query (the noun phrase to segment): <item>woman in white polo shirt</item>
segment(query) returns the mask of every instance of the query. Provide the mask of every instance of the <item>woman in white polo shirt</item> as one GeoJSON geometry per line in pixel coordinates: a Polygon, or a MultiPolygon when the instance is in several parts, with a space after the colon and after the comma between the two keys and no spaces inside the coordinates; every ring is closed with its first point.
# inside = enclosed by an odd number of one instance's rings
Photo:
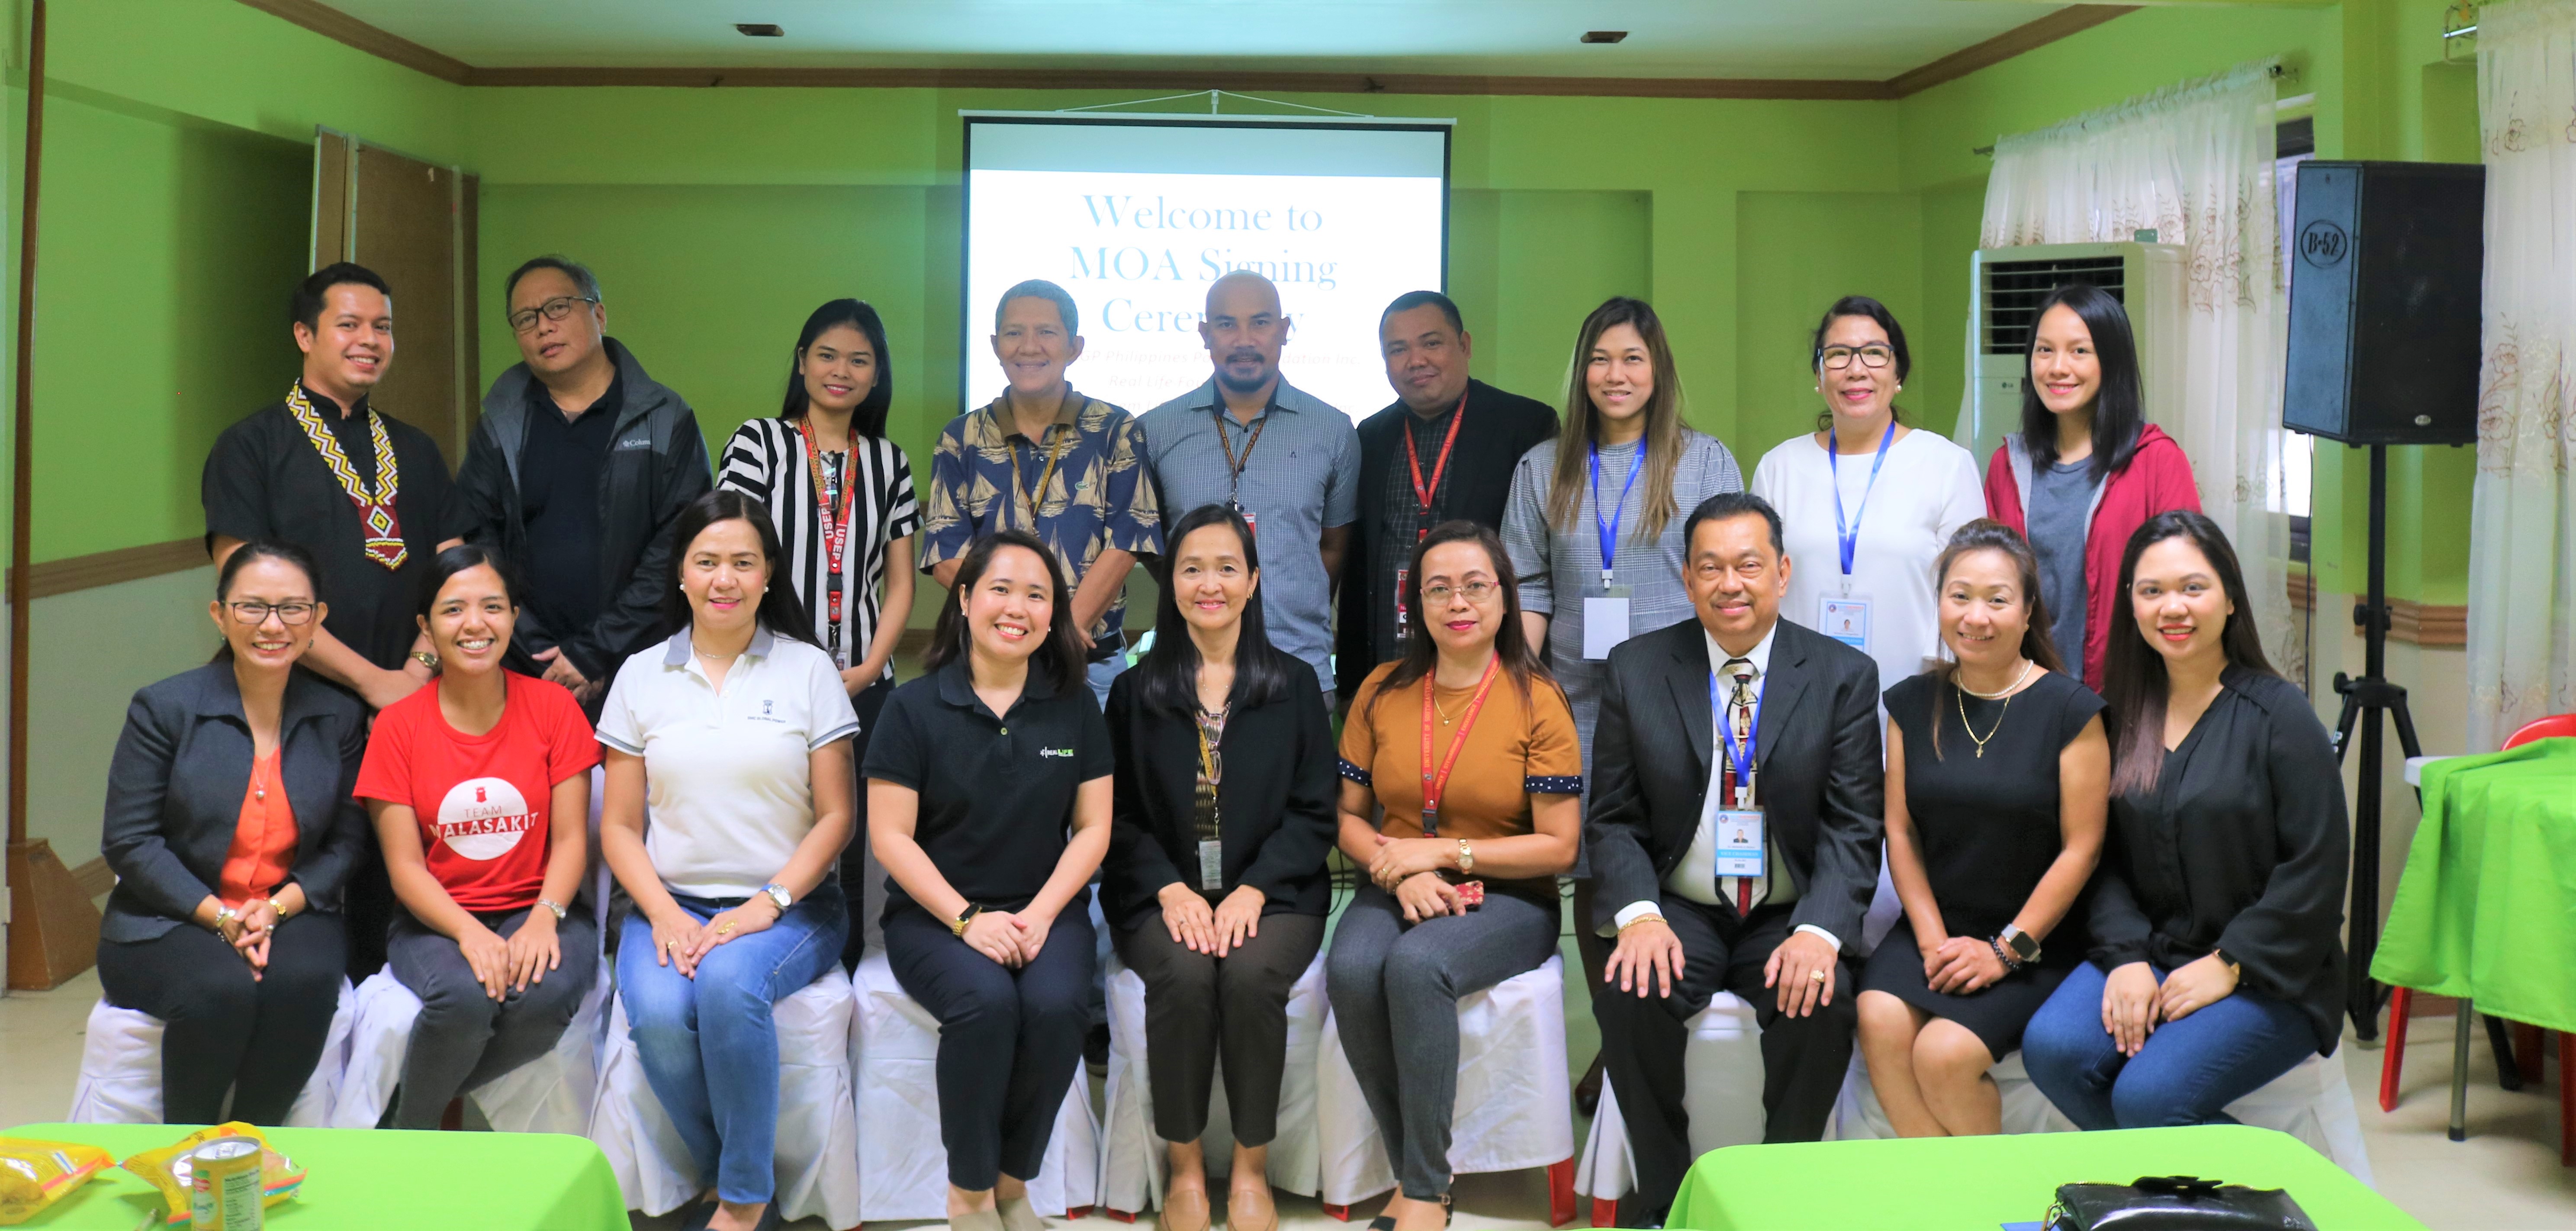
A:
{"type": "Polygon", "coordinates": [[[778,1108],[778,1053],[771,1008],[837,963],[848,926],[846,902],[831,878],[852,831],[853,781],[848,741],[858,724],[832,657],[811,642],[811,626],[790,588],[775,575],[780,548],[767,509],[738,491],[715,491],[696,500],[675,523],[675,584],[665,608],[686,626],[666,643],[628,658],[609,693],[598,729],[607,764],[601,848],[635,905],[619,939],[617,982],[646,1077],[711,1189],[686,1225],[733,1231],[775,1227],[772,1159],[778,1108]]]}

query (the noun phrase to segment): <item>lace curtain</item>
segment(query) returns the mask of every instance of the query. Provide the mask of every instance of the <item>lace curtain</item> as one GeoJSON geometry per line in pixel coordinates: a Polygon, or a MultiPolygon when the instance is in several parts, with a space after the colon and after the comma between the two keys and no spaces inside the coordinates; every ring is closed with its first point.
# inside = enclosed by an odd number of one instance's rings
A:
{"type": "Polygon", "coordinates": [[[2571,412],[2570,352],[2576,345],[2576,4],[2566,0],[2528,0],[2482,7],[2479,20],[2479,86],[2487,181],[2478,466],[2474,492],[2468,633],[2470,751],[2493,750],[2520,724],[2553,713],[2576,711],[2576,491],[2570,491],[2570,459],[2576,452],[2576,412],[2571,412]]]}
{"type": "Polygon", "coordinates": [[[2289,524],[2285,512],[2279,403],[2287,326],[2277,241],[2273,62],[2264,61],[2148,95],[2044,129],[1999,139],[1985,201],[1980,248],[2130,240],[2142,229],[2183,250],[2184,296],[2156,321],[2136,323],[2181,343],[2179,353],[2149,358],[2148,380],[2179,382],[2179,388],[2149,390],[2151,417],[2187,452],[2205,512],[2224,529],[2239,553],[2264,645],[2285,676],[2303,679],[2307,646],[2288,602],[2289,524]]]}

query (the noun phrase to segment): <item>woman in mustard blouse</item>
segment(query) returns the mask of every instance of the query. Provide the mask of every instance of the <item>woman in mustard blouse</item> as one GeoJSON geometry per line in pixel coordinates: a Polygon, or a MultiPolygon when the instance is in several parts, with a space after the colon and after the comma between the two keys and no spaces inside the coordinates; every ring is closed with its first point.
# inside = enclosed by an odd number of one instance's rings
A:
{"type": "Polygon", "coordinates": [[[1450,1170],[1447,1162],[1458,1064],[1457,999],[1540,966],[1557,945],[1559,913],[1555,878],[1574,863],[1580,827],[1581,760],[1574,722],[1565,697],[1522,634],[1515,580],[1501,541],[1475,522],[1453,521],[1434,528],[1417,548],[1409,571],[1403,657],[1376,669],[1356,693],[1341,736],[1339,845],[1370,874],[1341,919],[1327,959],[1327,987],[1345,1052],[1381,1133],[1400,1187],[1372,1228],[1427,1231],[1446,1226],[1450,1170]]]}

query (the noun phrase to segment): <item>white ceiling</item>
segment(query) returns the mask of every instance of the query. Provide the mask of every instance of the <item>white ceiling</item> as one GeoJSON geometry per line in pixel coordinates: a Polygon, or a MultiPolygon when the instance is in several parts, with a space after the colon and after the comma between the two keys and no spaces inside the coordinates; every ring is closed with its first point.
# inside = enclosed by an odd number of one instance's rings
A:
{"type": "Polygon", "coordinates": [[[1246,70],[1592,76],[1887,79],[2065,7],[2026,0],[435,0],[326,0],[351,16],[477,67],[961,67],[1138,68],[1237,60],[1246,70]],[[1594,28],[1631,31],[1620,45],[1582,45],[1578,36],[1594,28]],[[784,38],[749,38],[734,32],[737,21],[784,26],[784,38]]]}

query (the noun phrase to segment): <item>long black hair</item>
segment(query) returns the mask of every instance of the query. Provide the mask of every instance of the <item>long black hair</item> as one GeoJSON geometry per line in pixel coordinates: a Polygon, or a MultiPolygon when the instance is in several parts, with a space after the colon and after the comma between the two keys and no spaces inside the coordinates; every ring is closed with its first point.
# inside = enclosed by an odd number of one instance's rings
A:
{"type": "MultiPolygon", "coordinates": [[[[1260,566],[1254,533],[1241,514],[1226,505],[1210,503],[1185,513],[1166,535],[1167,549],[1157,562],[1158,593],[1154,642],[1136,666],[1138,700],[1151,713],[1187,716],[1198,707],[1197,676],[1202,660],[1185,617],[1181,613],[1173,581],[1182,543],[1195,531],[1211,527],[1229,528],[1239,541],[1246,566],[1257,576],[1260,566]]],[[[1291,658],[1275,647],[1267,637],[1261,592],[1257,586],[1250,592],[1240,617],[1229,706],[1260,706],[1288,694],[1291,658]]]]}
{"type": "MultiPolygon", "coordinates": [[[[228,600],[237,576],[247,565],[261,559],[279,560],[301,570],[314,590],[317,604],[319,570],[313,556],[301,546],[273,539],[252,539],[243,543],[226,559],[218,571],[214,598],[219,602],[228,600]]],[[[230,662],[235,656],[228,636],[216,650],[210,662],[230,662]]]]}
{"type": "MultiPolygon", "coordinates": [[[[2082,321],[2091,335],[2101,378],[2091,413],[2092,448],[2090,478],[2096,484],[2124,468],[2135,454],[2144,423],[2142,378],[2131,324],[2120,302],[2095,285],[2076,281],[2056,288],[2039,306],[2032,319],[2035,323],[2057,306],[2065,306],[2082,321]]],[[[2041,400],[2033,367],[2037,338],[2036,328],[2026,353],[2021,434],[2035,471],[2055,464],[2057,457],[2057,417],[2041,400]]]]}
{"type": "Polygon", "coordinates": [[[2113,603],[2102,693],[2108,704],[2114,756],[2110,793],[2115,796],[2154,790],[2164,758],[2163,732],[2170,685],[2165,659],[2137,626],[2131,596],[2141,555],[2148,547],[2171,538],[2188,538],[2208,561],[2234,611],[2226,619],[2219,643],[2229,666],[2277,676],[2263,650],[2238,557],[2221,529],[2202,513],[2174,509],[2142,523],[2125,546],[2119,576],[2120,601],[2113,603]]]}
{"type": "Polygon", "coordinates": [[[869,392],[854,410],[852,431],[871,437],[883,437],[893,391],[893,375],[884,326],[876,310],[867,302],[853,298],[841,298],[822,304],[806,319],[792,356],[785,389],[781,418],[800,419],[809,408],[809,396],[799,367],[818,336],[836,326],[849,325],[864,333],[874,351],[873,382],[869,392]]]}
{"type": "Polygon", "coordinates": [[[1018,547],[1033,553],[1044,562],[1049,572],[1052,609],[1047,633],[1029,661],[1031,671],[1042,671],[1060,695],[1086,686],[1086,659],[1074,620],[1072,594],[1056,555],[1040,540],[1023,529],[1002,529],[975,541],[961,561],[949,599],[941,609],[923,662],[928,670],[936,672],[952,662],[970,659],[971,631],[964,609],[967,597],[980,584],[994,554],[1003,547],[1018,547]]]}
{"type": "Polygon", "coordinates": [[[1429,630],[1429,617],[1422,595],[1425,558],[1430,550],[1449,543],[1469,542],[1485,551],[1505,605],[1494,645],[1497,658],[1525,700],[1533,679],[1557,689],[1553,675],[1528,641],[1522,624],[1516,577],[1505,547],[1494,531],[1476,522],[1460,519],[1437,524],[1418,544],[1410,562],[1405,594],[1406,612],[1403,655],[1369,702],[1373,706],[1388,694],[1426,678],[1436,668],[1438,651],[1429,630]]]}
{"type": "Polygon", "coordinates": [[[696,499],[675,519],[671,544],[671,584],[662,602],[665,627],[674,632],[689,628],[693,614],[681,582],[691,545],[710,525],[729,520],[746,520],[755,530],[771,574],[756,607],[757,623],[775,636],[817,645],[808,611],[794,590],[769,510],[763,501],[733,489],[719,488],[696,499]]]}
{"type": "MultiPolygon", "coordinates": [[[[1945,589],[1952,566],[1962,558],[1982,550],[2003,553],[2016,568],[2016,586],[2028,619],[2019,647],[2019,655],[2050,671],[2064,673],[2066,667],[2049,633],[2050,621],[2035,555],[2024,536],[2003,523],[1990,518],[1979,518],[1962,525],[1936,559],[1936,589],[1945,589]]],[[[1957,687],[1958,664],[1951,662],[1936,670],[1941,685],[1933,690],[1931,714],[1932,751],[1936,760],[1941,759],[1940,736],[1943,715],[1960,703],[1948,693],[1957,687]]]]}
{"type": "MultiPolygon", "coordinates": [[[[1835,321],[1847,317],[1862,317],[1874,321],[1888,337],[1897,382],[1900,386],[1910,373],[1910,350],[1901,324],[1884,303],[1870,296],[1850,295],[1839,299],[1826,310],[1812,333],[1810,370],[1820,376],[1827,335],[1835,321]]],[[[1819,412],[1816,422],[1818,431],[1831,431],[1834,411],[1828,408],[1819,412]]],[[[1891,422],[1901,422],[1901,412],[1891,401],[1891,422]]]]}

